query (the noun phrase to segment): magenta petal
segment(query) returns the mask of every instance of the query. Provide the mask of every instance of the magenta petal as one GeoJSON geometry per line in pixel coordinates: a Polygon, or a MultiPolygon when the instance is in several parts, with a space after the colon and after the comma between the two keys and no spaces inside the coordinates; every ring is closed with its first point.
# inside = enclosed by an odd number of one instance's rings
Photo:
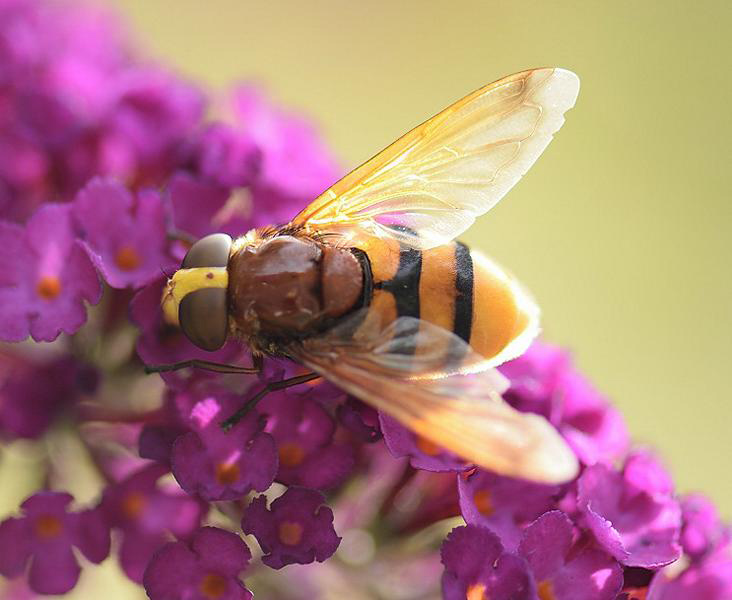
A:
{"type": "Polygon", "coordinates": [[[544,580],[563,566],[566,555],[572,543],[573,531],[572,521],[562,511],[552,511],[544,514],[528,527],[519,546],[519,554],[527,560],[537,581],[544,580]]]}
{"type": "Polygon", "coordinates": [[[174,598],[183,598],[192,591],[194,579],[197,572],[197,559],[191,550],[187,548],[185,544],[178,542],[165,544],[149,562],[142,579],[143,584],[151,600],[170,600],[174,598]]]}
{"type": "Polygon", "coordinates": [[[34,591],[44,594],[64,594],[73,588],[78,580],[80,568],[69,546],[63,545],[58,547],[50,546],[42,552],[36,553],[32,560],[29,575],[29,585],[34,591]]]}
{"type": "Polygon", "coordinates": [[[28,526],[26,521],[22,519],[8,518],[0,524],[0,574],[7,578],[13,578],[19,575],[24,571],[26,563],[31,555],[31,549],[29,543],[30,534],[28,531],[28,526]]]}
{"type": "Polygon", "coordinates": [[[119,558],[120,564],[125,574],[133,581],[139,583],[143,583],[143,576],[148,565],[154,554],[165,544],[166,538],[163,534],[147,534],[135,532],[131,533],[128,532],[125,536],[119,551],[119,558]]]}
{"type": "Polygon", "coordinates": [[[76,529],[74,542],[88,560],[94,563],[99,563],[105,559],[109,554],[110,548],[110,531],[100,507],[92,510],[86,511],[78,514],[76,521],[76,529]]]}
{"type": "Polygon", "coordinates": [[[251,553],[242,539],[236,534],[213,527],[203,527],[197,531],[192,540],[192,549],[200,558],[200,563],[203,568],[214,570],[223,575],[235,577],[246,568],[251,557],[251,553]]]}
{"type": "Polygon", "coordinates": [[[620,565],[605,553],[595,548],[589,548],[584,550],[566,565],[563,570],[555,575],[552,581],[552,590],[557,598],[568,600],[615,600],[620,592],[623,585],[623,571],[620,565]]]}
{"type": "MultiPolygon", "coordinates": [[[[681,520],[681,509],[678,503],[670,494],[659,491],[667,488],[665,482],[657,484],[655,493],[639,490],[636,483],[641,478],[636,470],[621,474],[600,463],[587,468],[578,480],[578,506],[584,515],[585,524],[591,530],[602,547],[625,565],[649,568],[657,568],[675,561],[681,554],[679,539],[681,520]]],[[[653,489],[654,484],[646,478],[653,489]]]]}

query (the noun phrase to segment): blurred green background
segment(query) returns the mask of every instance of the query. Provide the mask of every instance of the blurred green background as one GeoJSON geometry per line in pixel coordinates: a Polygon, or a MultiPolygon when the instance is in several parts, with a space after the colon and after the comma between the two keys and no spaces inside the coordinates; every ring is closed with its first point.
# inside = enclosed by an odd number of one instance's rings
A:
{"type": "MultiPolygon", "coordinates": [[[[491,1],[249,2],[238,0],[105,0],[124,15],[147,52],[217,90],[252,78],[264,85],[275,99],[313,118],[346,169],[356,166],[401,134],[473,89],[507,74],[536,66],[561,66],[577,71],[583,83],[576,108],[548,151],[503,202],[464,236],[465,241],[485,250],[518,275],[540,301],[546,339],[570,348],[581,368],[620,407],[637,442],[655,447],[675,476],[679,491],[703,490],[715,500],[725,518],[732,518],[732,482],[728,465],[732,451],[732,396],[727,378],[732,370],[732,310],[730,166],[732,75],[732,3],[728,1],[491,1]]],[[[115,589],[115,597],[138,597],[132,585],[115,589]]],[[[73,597],[86,598],[86,591],[79,587],[73,597]]]]}
{"type": "Polygon", "coordinates": [[[732,517],[732,482],[728,465],[732,454],[732,394],[730,390],[732,319],[732,206],[730,188],[732,3],[727,0],[699,2],[504,1],[446,2],[409,1],[331,2],[284,2],[115,0],[148,50],[192,77],[221,89],[242,78],[261,81],[275,98],[312,116],[346,168],[354,167],[400,135],[471,90],[507,74],[531,67],[555,65],[575,70],[583,81],[578,103],[548,151],[501,204],[472,228],[464,239],[490,253],[510,269],[534,292],[542,307],[545,338],[571,348],[582,370],[620,407],[637,442],[655,446],[671,469],[681,491],[703,490],[712,495],[727,518],[732,517]]]}

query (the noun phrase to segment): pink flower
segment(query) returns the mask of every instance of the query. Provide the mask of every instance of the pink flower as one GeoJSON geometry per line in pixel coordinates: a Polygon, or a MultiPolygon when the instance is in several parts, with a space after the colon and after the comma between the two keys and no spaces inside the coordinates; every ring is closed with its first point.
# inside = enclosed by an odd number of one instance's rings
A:
{"type": "Polygon", "coordinates": [[[247,567],[251,554],[245,543],[235,534],[214,527],[203,527],[194,532],[189,543],[179,541],[166,544],[155,554],[144,573],[143,584],[151,600],[195,599],[238,600],[250,600],[252,595],[237,577],[247,567]]]}
{"type": "Polygon", "coordinates": [[[84,302],[95,304],[100,300],[102,289],[96,272],[73,233],[69,208],[61,205],[45,205],[33,215],[24,228],[15,224],[0,222],[0,244],[4,250],[0,259],[0,304],[4,308],[0,314],[0,339],[7,341],[20,341],[31,335],[35,341],[52,341],[62,332],[73,333],[86,322],[86,309],[84,302]]]}
{"type": "Polygon", "coordinates": [[[26,565],[30,560],[29,582],[31,589],[40,594],[64,594],[75,586],[80,573],[80,568],[72,550],[75,546],[91,562],[98,563],[106,558],[110,549],[109,528],[98,508],[79,512],[69,512],[67,508],[74,498],[68,494],[56,492],[39,492],[27,499],[21,506],[23,517],[5,519],[0,525],[0,572],[4,577],[13,578],[23,573],[26,565]]]}
{"type": "Polygon", "coordinates": [[[316,560],[322,562],[331,556],[337,548],[341,538],[337,536],[333,527],[333,514],[330,508],[323,505],[324,497],[318,491],[292,487],[273,502],[268,511],[265,496],[259,496],[253,500],[245,512],[241,524],[244,532],[255,536],[264,554],[262,562],[275,570],[292,563],[308,564],[316,560]]]}

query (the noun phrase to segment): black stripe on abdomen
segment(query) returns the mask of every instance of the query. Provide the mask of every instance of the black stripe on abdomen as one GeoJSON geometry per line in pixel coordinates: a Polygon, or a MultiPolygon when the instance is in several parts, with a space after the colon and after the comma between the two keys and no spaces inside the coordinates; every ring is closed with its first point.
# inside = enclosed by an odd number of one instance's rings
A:
{"type": "MultiPolygon", "coordinates": [[[[422,252],[415,249],[406,249],[402,247],[399,257],[399,261],[396,273],[392,279],[373,284],[376,289],[382,289],[392,294],[394,298],[397,312],[397,318],[406,316],[420,319],[420,303],[419,288],[422,269],[422,252]]],[[[417,346],[400,344],[400,354],[414,354],[417,346]]]]}
{"type": "Polygon", "coordinates": [[[455,255],[455,267],[456,271],[455,288],[456,293],[455,300],[455,309],[453,327],[453,332],[469,344],[472,330],[474,298],[474,276],[473,263],[469,248],[461,242],[456,242],[455,255]]]}
{"type": "Polygon", "coordinates": [[[422,252],[415,249],[401,249],[399,257],[399,262],[396,273],[392,279],[376,283],[375,287],[382,289],[391,293],[395,300],[398,317],[407,316],[420,318],[420,308],[419,287],[422,268],[422,252]]]}

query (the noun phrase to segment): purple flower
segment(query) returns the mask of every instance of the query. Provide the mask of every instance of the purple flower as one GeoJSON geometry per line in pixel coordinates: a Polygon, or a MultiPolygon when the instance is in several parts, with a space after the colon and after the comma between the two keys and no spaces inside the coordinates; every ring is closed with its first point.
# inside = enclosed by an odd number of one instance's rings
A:
{"type": "MultiPolygon", "coordinates": [[[[167,194],[171,208],[173,225],[175,230],[189,235],[197,239],[211,233],[221,231],[223,215],[218,221],[216,217],[221,214],[230,194],[228,189],[218,184],[196,178],[188,173],[180,172],[172,177],[167,187],[167,194]]],[[[239,236],[250,227],[241,227],[237,232],[228,232],[239,236]]]]}
{"type": "Polygon", "coordinates": [[[158,194],[152,191],[139,192],[136,198],[123,186],[111,180],[95,179],[79,192],[73,205],[74,217],[84,233],[84,246],[93,262],[111,286],[117,288],[142,285],[159,276],[161,269],[172,268],[173,263],[167,252],[166,224],[163,204],[158,194]]]}
{"type": "Polygon", "coordinates": [[[693,559],[698,560],[730,539],[730,530],[721,522],[716,508],[710,500],[701,494],[691,494],[681,498],[682,518],[683,523],[680,541],[685,553],[693,559]]]}
{"type": "Polygon", "coordinates": [[[284,114],[266,102],[264,96],[252,86],[242,86],[234,92],[233,104],[244,133],[250,137],[262,153],[258,176],[251,187],[254,207],[266,207],[266,212],[254,211],[252,216],[257,226],[287,222],[301,208],[339,178],[340,172],[330,154],[319,140],[312,127],[305,120],[284,114]]]}
{"type": "Polygon", "coordinates": [[[152,465],[135,472],[122,481],[107,488],[102,501],[102,507],[110,524],[121,531],[122,541],[119,551],[120,562],[124,571],[133,581],[141,582],[144,570],[154,552],[164,544],[169,532],[179,538],[187,537],[198,527],[202,514],[201,504],[185,495],[164,490],[157,486],[158,479],[167,472],[166,468],[159,465],[152,465]]]}
{"type": "Polygon", "coordinates": [[[160,69],[147,67],[132,67],[115,77],[115,85],[111,90],[111,106],[102,123],[103,142],[100,146],[100,164],[98,170],[100,174],[113,174],[126,180],[144,184],[155,183],[170,172],[187,157],[185,142],[201,120],[204,104],[201,92],[193,86],[160,69]]]}
{"type": "Polygon", "coordinates": [[[505,553],[498,537],[487,528],[469,525],[453,529],[444,541],[441,550],[442,561],[445,568],[442,580],[442,591],[444,600],[483,600],[487,598],[499,598],[509,600],[535,599],[535,588],[525,560],[515,555],[505,553]]]}
{"type": "Polygon", "coordinates": [[[350,473],[354,465],[354,459],[352,447],[334,441],[335,423],[322,407],[308,397],[285,392],[269,394],[258,407],[267,415],[266,431],[272,435],[276,441],[279,458],[279,467],[277,473],[277,480],[288,485],[297,485],[320,489],[331,488],[340,484],[350,473]]]}
{"type": "Polygon", "coordinates": [[[250,185],[259,171],[263,153],[251,137],[243,134],[230,125],[221,123],[215,123],[210,125],[203,131],[197,144],[197,170],[204,177],[221,186],[232,188],[250,185]]]}
{"type": "Polygon", "coordinates": [[[589,383],[584,377],[573,369],[566,352],[542,342],[535,342],[524,355],[501,366],[500,370],[512,383],[504,397],[517,409],[542,415],[555,425],[583,463],[589,465],[599,461],[610,461],[622,455],[628,448],[628,433],[621,416],[589,383]]]}
{"type": "Polygon", "coordinates": [[[62,332],[73,333],[86,322],[85,301],[95,305],[101,297],[101,286],[94,268],[74,237],[68,206],[48,205],[40,208],[32,217],[24,228],[14,224],[0,222],[0,244],[4,249],[0,263],[0,304],[3,308],[0,318],[0,339],[7,341],[21,341],[30,334],[35,341],[52,341],[62,332]]]}
{"type": "Polygon", "coordinates": [[[14,354],[0,354],[0,435],[10,437],[35,438],[42,434],[63,409],[73,403],[80,393],[92,391],[96,384],[96,373],[89,368],[82,366],[70,357],[63,357],[48,361],[37,363],[14,354]]]}
{"type": "Polygon", "coordinates": [[[472,474],[458,476],[458,491],[461,512],[467,524],[487,527],[499,535],[504,547],[514,552],[518,546],[524,526],[555,506],[557,499],[561,493],[561,487],[540,484],[499,475],[476,468],[472,474]]]}
{"type": "Polygon", "coordinates": [[[197,530],[192,536],[189,543],[181,541],[168,543],[154,555],[144,574],[143,584],[151,600],[197,599],[216,600],[249,600],[252,596],[239,579],[239,574],[246,568],[251,556],[249,549],[239,536],[230,532],[211,527],[204,527],[197,530]]]}
{"type": "Polygon", "coordinates": [[[392,455],[397,458],[408,456],[410,465],[415,468],[436,472],[453,471],[463,471],[471,467],[462,459],[438,446],[426,439],[419,436],[387,415],[379,413],[380,428],[387,447],[392,455]]]}
{"type": "Polygon", "coordinates": [[[659,571],[654,578],[649,587],[646,600],[727,600],[732,597],[732,548],[726,546],[706,557],[702,561],[692,564],[686,569],[675,577],[671,576],[664,571],[659,571]]]}
{"type": "Polygon", "coordinates": [[[681,551],[679,540],[681,521],[681,509],[678,503],[672,496],[665,482],[665,471],[655,462],[643,456],[636,459],[646,464],[646,476],[642,478],[634,466],[634,459],[630,457],[622,474],[603,464],[597,464],[587,468],[578,480],[578,506],[584,518],[584,524],[594,535],[601,547],[624,565],[654,568],[669,564],[679,558],[681,551]],[[637,486],[641,480],[649,484],[646,489],[637,486]]]}
{"type": "Polygon", "coordinates": [[[535,521],[524,531],[518,552],[528,562],[536,582],[539,597],[548,599],[559,598],[577,600],[614,600],[623,585],[623,576],[621,566],[611,557],[597,548],[574,541],[575,533],[571,520],[561,511],[552,511],[544,514],[535,521]]]}
{"type": "Polygon", "coordinates": [[[117,20],[98,8],[55,5],[47,2],[17,1],[4,3],[0,9],[0,179],[8,184],[9,198],[2,211],[5,218],[24,220],[40,202],[50,197],[67,201],[93,175],[113,175],[135,184],[156,184],[186,159],[189,152],[187,141],[202,117],[203,99],[199,90],[156,67],[143,66],[128,45],[117,20]]]}
{"type": "Polygon", "coordinates": [[[173,473],[182,488],[190,494],[196,494],[206,500],[231,500],[239,498],[253,490],[264,491],[272,484],[277,470],[277,455],[274,441],[270,435],[262,431],[264,423],[257,412],[252,410],[229,431],[224,432],[219,424],[234,412],[242,402],[236,396],[220,392],[205,395],[193,406],[188,417],[188,424],[193,430],[179,437],[173,445],[171,459],[173,473]]]}
{"type": "Polygon", "coordinates": [[[266,498],[262,496],[255,497],[244,513],[241,525],[244,532],[255,536],[264,554],[262,562],[275,570],[292,563],[307,564],[315,560],[322,562],[331,556],[337,548],[341,538],[337,536],[333,527],[333,514],[330,508],[323,505],[325,499],[320,492],[303,488],[289,488],[284,494],[272,502],[269,511],[266,506],[266,498]]]}
{"type": "Polygon", "coordinates": [[[79,512],[68,512],[67,507],[74,498],[68,494],[57,492],[39,492],[27,499],[21,506],[24,516],[17,518],[8,518],[0,524],[0,572],[4,577],[13,578],[24,572],[26,563],[30,560],[29,585],[35,592],[43,594],[62,594],[72,589],[78,580],[80,568],[72,550],[73,545],[91,562],[98,563],[106,558],[110,549],[110,537],[109,530],[98,508],[79,512]]]}

